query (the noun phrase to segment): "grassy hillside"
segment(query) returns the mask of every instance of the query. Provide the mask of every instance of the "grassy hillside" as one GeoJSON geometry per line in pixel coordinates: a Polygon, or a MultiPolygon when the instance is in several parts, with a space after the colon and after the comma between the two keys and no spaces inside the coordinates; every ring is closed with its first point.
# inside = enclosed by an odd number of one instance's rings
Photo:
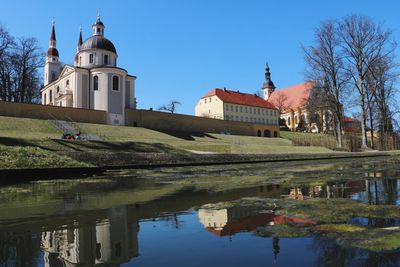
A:
{"type": "Polygon", "coordinates": [[[129,127],[79,123],[80,127],[87,132],[98,134],[110,142],[117,141],[152,143],[160,143],[167,144],[176,148],[194,151],[203,151],[225,153],[252,153],[256,154],[281,153],[293,153],[297,152],[310,153],[330,152],[330,150],[322,147],[294,146],[290,140],[282,138],[268,138],[248,136],[228,135],[208,133],[198,134],[194,133],[170,132],[163,132],[137,127],[129,127]]]}
{"type": "Polygon", "coordinates": [[[85,132],[101,136],[104,141],[68,141],[60,140],[61,132],[52,125],[49,121],[32,119],[5,117],[0,116],[0,168],[58,167],[97,165],[96,163],[106,164],[123,164],[127,162],[135,162],[135,160],[147,160],[143,154],[151,154],[157,158],[156,154],[173,154],[180,158],[192,158],[197,156],[190,153],[211,153],[266,154],[316,153],[331,152],[331,150],[321,147],[313,146],[293,146],[290,136],[285,136],[290,139],[278,138],[270,138],[203,133],[194,134],[178,132],[163,132],[137,127],[129,127],[79,123],[79,127],[85,132]]]}

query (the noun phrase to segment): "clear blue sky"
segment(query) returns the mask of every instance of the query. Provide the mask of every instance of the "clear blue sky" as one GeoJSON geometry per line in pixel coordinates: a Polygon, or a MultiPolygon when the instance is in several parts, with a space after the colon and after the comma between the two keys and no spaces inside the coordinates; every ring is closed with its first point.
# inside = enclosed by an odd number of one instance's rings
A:
{"type": "Polygon", "coordinates": [[[199,98],[208,91],[216,87],[223,87],[253,93],[261,88],[264,77],[264,67],[267,60],[271,68],[273,81],[278,88],[286,87],[303,81],[305,64],[300,46],[312,44],[313,30],[321,21],[356,13],[369,16],[393,30],[395,39],[400,42],[400,1],[346,0],[337,1],[308,0],[178,0],[86,1],[78,0],[58,1],[54,0],[26,1],[15,0],[2,2],[0,10],[0,22],[14,36],[36,37],[44,51],[48,48],[52,17],[55,17],[56,24],[57,44],[61,60],[72,65],[80,25],[82,24],[84,37],[89,37],[98,9],[106,28],[105,36],[115,43],[118,54],[119,66],[128,70],[130,74],[137,76],[136,93],[139,108],[156,108],[172,99],[180,101],[183,105],[177,109],[179,113],[192,114],[199,98]]]}

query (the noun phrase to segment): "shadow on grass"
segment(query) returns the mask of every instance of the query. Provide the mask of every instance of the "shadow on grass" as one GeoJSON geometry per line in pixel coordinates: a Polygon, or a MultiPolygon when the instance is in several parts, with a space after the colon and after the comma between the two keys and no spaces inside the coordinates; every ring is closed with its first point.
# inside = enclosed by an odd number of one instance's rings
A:
{"type": "Polygon", "coordinates": [[[185,132],[181,131],[163,130],[157,130],[151,129],[171,136],[185,140],[191,141],[195,141],[195,137],[203,138],[207,137],[213,139],[217,139],[216,137],[211,135],[207,133],[201,132],[185,132]]]}
{"type": "Polygon", "coordinates": [[[113,152],[150,153],[167,153],[178,152],[178,150],[168,145],[160,143],[125,142],[88,141],[71,141],[55,139],[39,140],[20,139],[5,137],[0,137],[0,145],[10,146],[33,147],[37,147],[47,151],[60,152],[113,152]]]}

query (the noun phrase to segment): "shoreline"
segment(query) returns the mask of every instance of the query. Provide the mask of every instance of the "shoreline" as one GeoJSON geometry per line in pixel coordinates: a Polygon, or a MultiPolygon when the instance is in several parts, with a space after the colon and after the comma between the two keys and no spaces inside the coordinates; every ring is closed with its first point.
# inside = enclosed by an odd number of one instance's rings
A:
{"type": "Polygon", "coordinates": [[[390,157],[400,155],[400,152],[336,152],[334,153],[319,153],[273,154],[194,154],[186,155],[162,153],[137,153],[134,164],[110,165],[102,165],[91,167],[75,167],[53,168],[7,169],[0,169],[0,186],[36,181],[43,180],[50,180],[71,179],[71,175],[75,175],[77,179],[103,173],[108,170],[131,169],[147,169],[202,166],[241,164],[253,164],[275,162],[289,162],[302,161],[325,160],[334,160],[381,157],[390,157]]]}

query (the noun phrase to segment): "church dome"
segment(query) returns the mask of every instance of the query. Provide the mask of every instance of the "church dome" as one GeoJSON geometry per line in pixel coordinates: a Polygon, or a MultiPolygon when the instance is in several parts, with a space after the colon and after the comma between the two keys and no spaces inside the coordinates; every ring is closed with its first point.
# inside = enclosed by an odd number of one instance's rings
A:
{"type": "Polygon", "coordinates": [[[48,48],[46,55],[48,57],[59,57],[59,53],[57,49],[55,47],[52,47],[48,48]]]}
{"type": "Polygon", "coordinates": [[[94,35],[87,39],[82,45],[80,51],[82,51],[92,49],[102,49],[116,53],[116,49],[112,42],[106,38],[100,35],[94,35]]]}

